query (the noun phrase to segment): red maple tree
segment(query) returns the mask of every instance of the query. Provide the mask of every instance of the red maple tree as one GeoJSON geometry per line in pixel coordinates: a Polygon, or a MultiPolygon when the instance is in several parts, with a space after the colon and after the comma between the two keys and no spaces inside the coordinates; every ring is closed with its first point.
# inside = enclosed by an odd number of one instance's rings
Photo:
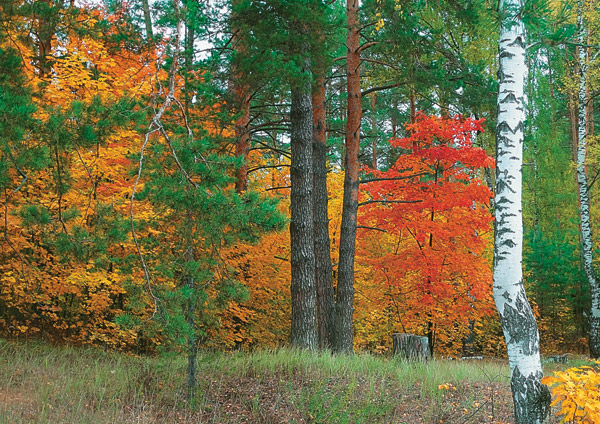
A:
{"type": "Polygon", "coordinates": [[[391,296],[401,330],[428,334],[432,347],[435,342],[449,343],[461,341],[473,320],[492,312],[491,291],[492,280],[489,251],[492,216],[487,208],[493,193],[479,177],[483,169],[494,166],[494,160],[482,149],[473,145],[472,133],[483,130],[482,120],[464,119],[459,116],[452,119],[426,116],[421,113],[414,124],[407,125],[408,137],[389,141],[401,153],[393,166],[387,171],[367,170],[373,177],[364,185],[360,225],[384,231],[385,235],[371,231],[364,235],[363,251],[370,250],[368,261],[374,270],[374,278],[387,284],[385,292],[391,296]],[[373,237],[379,239],[377,250],[373,248],[373,237]]]}

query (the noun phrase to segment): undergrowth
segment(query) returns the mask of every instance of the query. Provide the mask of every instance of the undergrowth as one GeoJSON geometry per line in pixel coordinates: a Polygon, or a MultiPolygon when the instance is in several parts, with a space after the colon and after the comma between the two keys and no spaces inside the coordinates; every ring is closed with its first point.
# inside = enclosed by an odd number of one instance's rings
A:
{"type": "Polygon", "coordinates": [[[0,339],[0,423],[187,423],[441,423],[457,423],[511,422],[512,403],[508,386],[509,370],[503,361],[456,361],[402,362],[393,358],[361,354],[343,356],[286,349],[229,353],[206,352],[199,355],[197,396],[190,405],[186,400],[185,377],[186,359],[177,355],[142,357],[84,347],[58,347],[36,342],[10,342],[0,339]]]}

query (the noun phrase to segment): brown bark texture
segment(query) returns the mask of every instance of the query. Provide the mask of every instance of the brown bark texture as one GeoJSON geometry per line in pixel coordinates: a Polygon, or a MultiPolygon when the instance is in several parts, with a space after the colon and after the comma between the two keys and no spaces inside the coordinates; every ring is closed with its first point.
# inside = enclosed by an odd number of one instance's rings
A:
{"type": "MultiPolygon", "coordinates": [[[[243,72],[239,64],[239,59],[246,54],[246,50],[241,38],[240,28],[236,27],[236,17],[234,13],[232,17],[231,24],[233,31],[233,36],[232,43],[237,60],[233,62],[232,76],[229,82],[229,86],[232,94],[235,111],[237,118],[234,123],[235,139],[236,141],[234,153],[236,157],[242,157],[242,165],[236,171],[236,179],[235,188],[237,193],[241,193],[246,191],[248,186],[248,158],[250,147],[250,135],[249,131],[250,113],[250,90],[247,84],[243,80],[243,72]]],[[[241,0],[233,0],[234,7],[241,0]]]]}
{"type": "Polygon", "coordinates": [[[410,90],[410,121],[412,125],[416,122],[416,100],[414,88],[411,85],[410,90]]]}
{"type": "Polygon", "coordinates": [[[305,77],[310,74],[310,63],[307,59],[304,64],[304,79],[292,82],[291,97],[291,208],[290,236],[291,240],[291,284],[292,306],[291,343],[293,347],[314,350],[318,347],[316,308],[315,266],[313,220],[313,126],[312,93],[310,78],[305,77]]]}
{"type": "Polygon", "coordinates": [[[326,97],[325,76],[321,72],[316,79],[316,85],[312,95],[313,113],[313,178],[314,202],[313,209],[314,231],[315,279],[317,298],[317,318],[319,347],[323,349],[331,348],[333,343],[333,329],[335,314],[335,303],[333,285],[332,264],[330,250],[327,186],[327,152],[325,127],[326,121],[326,114],[325,105],[326,97]]]}
{"type": "Polygon", "coordinates": [[[347,0],[347,91],[348,105],[345,146],[346,146],[344,187],[342,217],[340,236],[337,295],[336,293],[335,351],[349,353],[353,351],[353,330],[352,326],[354,283],[354,265],[357,219],[358,197],[358,182],[359,164],[358,159],[360,136],[360,128],[362,111],[361,106],[359,34],[358,9],[359,4],[358,0],[347,0]]]}
{"type": "Polygon", "coordinates": [[[153,38],[152,23],[150,10],[149,1],[147,0],[142,0],[142,8],[143,10],[145,27],[147,39],[149,40],[153,38]]]}
{"type": "Polygon", "coordinates": [[[41,0],[38,7],[42,11],[37,15],[38,21],[35,29],[37,40],[38,57],[37,58],[38,65],[41,76],[45,76],[50,73],[52,64],[49,59],[48,59],[52,52],[52,39],[54,38],[59,17],[58,14],[58,6],[51,0],[41,0]]]}

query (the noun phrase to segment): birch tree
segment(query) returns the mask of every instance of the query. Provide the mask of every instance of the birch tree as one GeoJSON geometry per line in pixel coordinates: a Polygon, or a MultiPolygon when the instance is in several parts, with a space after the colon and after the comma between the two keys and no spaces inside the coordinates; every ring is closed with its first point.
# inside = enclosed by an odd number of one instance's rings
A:
{"type": "Polygon", "coordinates": [[[579,77],[577,106],[578,110],[576,164],[576,175],[578,187],[579,201],[581,252],[584,270],[590,287],[591,303],[589,318],[590,329],[589,342],[590,356],[597,359],[600,355],[600,283],[593,265],[593,244],[590,214],[590,207],[589,186],[586,167],[588,124],[587,120],[588,102],[588,96],[587,75],[589,63],[587,55],[589,50],[583,46],[587,43],[587,34],[584,10],[585,4],[584,0],[579,0],[577,8],[578,42],[578,59],[579,77]]]}
{"type": "Polygon", "coordinates": [[[521,0],[502,0],[500,10],[502,15],[499,46],[500,67],[498,73],[499,84],[498,105],[496,203],[495,215],[496,223],[494,259],[494,285],[493,294],[500,318],[506,343],[511,373],[511,386],[517,423],[527,424],[542,423],[549,412],[550,395],[547,387],[541,384],[542,372],[539,350],[539,335],[537,325],[523,286],[522,259],[523,226],[522,219],[522,173],[524,105],[524,84],[527,71],[525,60],[525,30],[519,14],[522,6],[521,0]]]}

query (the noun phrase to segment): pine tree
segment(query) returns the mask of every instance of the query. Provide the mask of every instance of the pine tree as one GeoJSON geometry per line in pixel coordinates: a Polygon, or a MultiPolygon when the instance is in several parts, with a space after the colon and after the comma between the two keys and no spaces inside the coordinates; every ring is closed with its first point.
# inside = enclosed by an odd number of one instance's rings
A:
{"type": "Polygon", "coordinates": [[[314,198],[313,211],[314,233],[315,272],[318,336],[320,348],[325,349],[332,347],[334,333],[335,303],[330,246],[327,188],[327,156],[326,133],[326,91],[324,69],[317,67],[316,72],[315,84],[312,97],[313,113],[313,186],[314,198]]]}
{"type": "Polygon", "coordinates": [[[195,391],[195,365],[198,346],[216,326],[216,312],[226,307],[230,301],[243,301],[247,296],[247,289],[238,282],[220,254],[221,250],[239,240],[254,242],[266,231],[281,229],[283,218],[276,209],[276,202],[251,191],[237,193],[234,188],[234,165],[238,159],[223,153],[223,144],[229,141],[222,138],[218,129],[219,106],[208,103],[201,98],[200,90],[210,91],[206,72],[199,79],[193,52],[193,34],[200,34],[204,29],[200,20],[196,19],[193,7],[173,0],[171,21],[176,31],[173,44],[169,46],[172,53],[164,98],[151,119],[139,157],[137,178],[134,188],[143,183],[143,190],[132,195],[132,219],[135,211],[135,201],[149,201],[154,210],[161,212],[158,218],[139,217],[138,222],[132,222],[132,229],[149,291],[156,305],[155,319],[161,330],[177,345],[185,345],[188,358],[188,397],[193,399],[195,391]],[[176,79],[179,73],[186,73],[185,93],[177,89],[176,79]]]}
{"type": "Polygon", "coordinates": [[[347,75],[347,94],[348,100],[344,167],[345,171],[344,186],[344,195],[340,236],[340,247],[336,301],[335,336],[334,350],[338,352],[349,353],[353,351],[353,325],[354,267],[357,219],[359,175],[359,163],[358,159],[360,144],[361,121],[362,113],[360,83],[360,55],[359,32],[359,0],[347,0],[347,55],[346,59],[347,75]]]}

